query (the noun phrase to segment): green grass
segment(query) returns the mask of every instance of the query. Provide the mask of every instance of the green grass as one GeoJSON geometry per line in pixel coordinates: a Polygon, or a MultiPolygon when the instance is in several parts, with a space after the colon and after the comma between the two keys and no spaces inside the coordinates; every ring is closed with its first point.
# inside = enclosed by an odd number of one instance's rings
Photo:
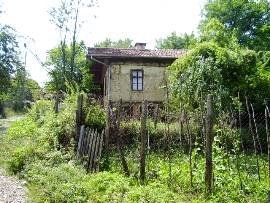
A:
{"type": "Polygon", "coordinates": [[[6,133],[2,132],[0,132],[0,150],[1,148],[0,153],[0,167],[6,170],[7,168],[8,170],[8,159],[9,161],[11,157],[10,152],[11,148],[11,144],[9,143],[7,143],[6,138],[6,133]]]}

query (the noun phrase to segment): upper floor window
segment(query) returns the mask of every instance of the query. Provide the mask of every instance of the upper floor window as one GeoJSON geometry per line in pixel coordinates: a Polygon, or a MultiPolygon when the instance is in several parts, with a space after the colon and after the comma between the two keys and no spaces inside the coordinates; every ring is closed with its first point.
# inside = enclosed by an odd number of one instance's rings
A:
{"type": "Polygon", "coordinates": [[[137,91],[142,91],[143,89],[143,70],[132,70],[131,73],[131,82],[132,82],[131,86],[132,90],[137,91]]]}

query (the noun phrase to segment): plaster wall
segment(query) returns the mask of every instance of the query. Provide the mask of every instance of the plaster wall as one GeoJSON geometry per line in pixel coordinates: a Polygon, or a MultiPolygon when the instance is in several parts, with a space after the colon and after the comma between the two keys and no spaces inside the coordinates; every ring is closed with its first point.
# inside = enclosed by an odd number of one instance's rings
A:
{"type": "MultiPolygon", "coordinates": [[[[110,100],[113,102],[119,101],[122,97],[123,102],[140,102],[146,100],[152,102],[161,102],[165,100],[165,95],[166,95],[164,87],[165,83],[165,69],[167,68],[158,64],[113,64],[111,65],[110,90],[110,100]],[[143,91],[133,91],[131,88],[131,70],[144,70],[143,87],[143,91]]],[[[108,73],[107,71],[106,76],[108,80],[108,73]]]]}

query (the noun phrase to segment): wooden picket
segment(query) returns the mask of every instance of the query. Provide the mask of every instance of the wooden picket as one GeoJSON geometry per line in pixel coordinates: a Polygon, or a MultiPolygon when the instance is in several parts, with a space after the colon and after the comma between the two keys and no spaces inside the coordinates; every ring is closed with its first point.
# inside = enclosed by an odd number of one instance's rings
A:
{"type": "Polygon", "coordinates": [[[87,128],[83,125],[82,127],[81,125],[79,140],[77,150],[77,158],[82,160],[86,160],[86,166],[87,170],[91,172],[98,171],[99,169],[99,162],[101,155],[103,144],[104,129],[100,134],[96,129],[93,129],[87,128]]]}

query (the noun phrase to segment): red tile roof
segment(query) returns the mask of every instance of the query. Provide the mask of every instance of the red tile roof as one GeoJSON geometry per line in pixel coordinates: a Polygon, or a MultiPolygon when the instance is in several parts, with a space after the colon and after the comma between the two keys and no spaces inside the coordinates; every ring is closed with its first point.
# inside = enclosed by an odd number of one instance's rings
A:
{"type": "Polygon", "coordinates": [[[125,48],[88,48],[88,56],[98,57],[107,58],[156,58],[160,58],[175,59],[183,55],[186,51],[184,50],[164,49],[153,50],[145,49],[125,48]]]}

